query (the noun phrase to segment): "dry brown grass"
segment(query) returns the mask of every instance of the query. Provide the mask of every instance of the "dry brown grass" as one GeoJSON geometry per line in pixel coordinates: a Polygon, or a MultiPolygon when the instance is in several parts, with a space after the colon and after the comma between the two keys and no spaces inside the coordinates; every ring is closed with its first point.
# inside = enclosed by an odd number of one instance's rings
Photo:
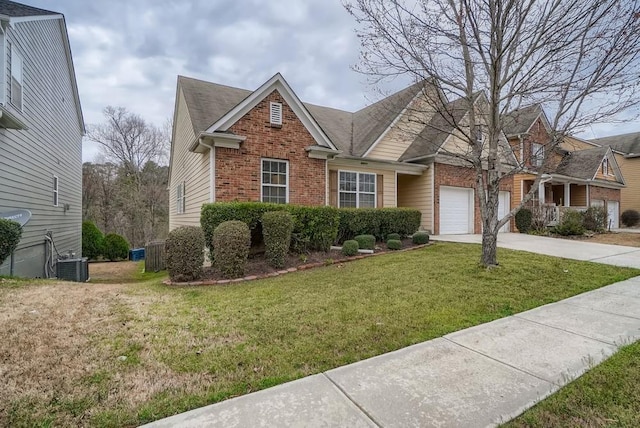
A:
{"type": "Polygon", "coordinates": [[[627,246],[640,247],[640,233],[606,233],[604,234],[598,234],[588,239],[588,242],[591,242],[607,244],[627,246]]]}

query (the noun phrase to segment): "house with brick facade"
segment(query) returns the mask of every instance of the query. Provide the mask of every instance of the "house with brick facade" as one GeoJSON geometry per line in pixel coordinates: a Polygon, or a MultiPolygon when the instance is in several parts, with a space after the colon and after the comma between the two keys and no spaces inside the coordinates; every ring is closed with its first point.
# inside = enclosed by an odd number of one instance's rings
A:
{"type": "MultiPolygon", "coordinates": [[[[276,74],[254,91],[179,76],[177,82],[170,166],[170,229],[185,225],[199,225],[201,205],[221,201],[253,201],[360,208],[405,207],[419,209],[422,213],[421,228],[435,234],[481,232],[481,220],[475,171],[460,159],[469,146],[461,132],[469,116],[468,102],[460,100],[447,101],[435,86],[425,81],[416,83],[355,113],[302,102],[280,74],[276,74]]],[[[519,200],[526,175],[521,175],[518,189],[515,180],[504,180],[500,188],[499,215],[503,217],[519,200]]],[[[511,169],[516,166],[517,156],[505,133],[500,139],[500,160],[511,169]]],[[[473,108],[482,110],[484,94],[479,93],[474,97],[473,108]]],[[[502,230],[509,231],[513,226],[507,223],[502,230]]],[[[479,126],[477,138],[484,138],[479,126]]],[[[519,138],[527,138],[523,130],[519,138]]]]}
{"type": "Polygon", "coordinates": [[[633,210],[640,211],[640,132],[615,135],[591,140],[591,142],[598,145],[610,147],[613,151],[617,162],[625,179],[626,187],[620,190],[620,211],[633,210]]]}
{"type": "Polygon", "coordinates": [[[549,121],[540,105],[534,105],[511,112],[503,118],[503,129],[522,169],[519,174],[514,175],[512,207],[516,207],[530,190],[539,173],[543,175],[533,200],[532,204],[542,209],[549,225],[555,225],[564,209],[584,210],[592,206],[602,206],[607,210],[610,228],[617,228],[619,224],[621,190],[625,188],[625,179],[618,161],[611,148],[570,136],[566,137],[554,148],[552,153],[545,155],[552,139],[549,121]]]}

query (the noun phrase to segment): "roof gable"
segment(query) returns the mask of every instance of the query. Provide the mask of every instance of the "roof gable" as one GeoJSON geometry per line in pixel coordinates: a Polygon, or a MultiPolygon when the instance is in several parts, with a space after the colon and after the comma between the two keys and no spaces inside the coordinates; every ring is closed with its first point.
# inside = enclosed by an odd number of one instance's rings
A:
{"type": "Polygon", "coordinates": [[[566,153],[556,169],[554,173],[566,176],[587,180],[594,180],[596,177],[604,159],[607,158],[610,166],[614,172],[618,182],[624,184],[624,179],[622,175],[618,164],[613,155],[610,147],[604,146],[591,149],[574,151],[566,153]]]}
{"type": "Polygon", "coordinates": [[[540,119],[548,132],[551,132],[551,127],[548,119],[541,105],[539,104],[533,104],[533,105],[514,110],[502,116],[502,124],[503,130],[508,137],[529,133],[531,129],[538,119],[540,119]]]}
{"type": "Polygon", "coordinates": [[[338,149],[327,136],[310,113],[284,79],[279,72],[217,120],[214,124],[207,128],[206,133],[212,133],[222,131],[226,131],[243,116],[273,91],[277,90],[313,137],[318,145],[336,150],[338,149]]]}

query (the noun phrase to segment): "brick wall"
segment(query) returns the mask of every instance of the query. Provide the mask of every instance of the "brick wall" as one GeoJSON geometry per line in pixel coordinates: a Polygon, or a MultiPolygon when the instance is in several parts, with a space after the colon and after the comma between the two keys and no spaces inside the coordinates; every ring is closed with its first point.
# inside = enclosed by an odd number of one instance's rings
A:
{"type": "Polygon", "coordinates": [[[216,178],[216,201],[261,201],[261,158],[289,160],[289,203],[303,205],[324,205],[326,192],[325,160],[309,158],[305,148],[316,144],[313,138],[278,92],[274,91],[232,126],[229,131],[247,138],[238,149],[216,148],[215,174],[216,178]],[[278,128],[271,127],[269,119],[269,102],[282,102],[282,126],[278,128]]]}
{"type": "Polygon", "coordinates": [[[611,200],[614,201],[620,201],[620,189],[613,189],[595,186],[591,185],[589,189],[590,197],[591,200],[597,199],[607,201],[611,200]]]}
{"type": "MultiPolygon", "coordinates": [[[[476,188],[475,178],[476,174],[474,169],[464,167],[438,163],[434,163],[434,234],[439,234],[440,216],[439,218],[440,206],[440,186],[446,186],[468,188],[476,188]]],[[[478,192],[474,190],[474,233],[481,233],[482,229],[482,220],[478,192]]],[[[500,186],[500,190],[512,192],[513,184],[513,180],[504,180],[500,186]]],[[[512,231],[515,227],[512,219],[511,226],[512,231]]]]}
{"type": "MultiPolygon", "coordinates": [[[[526,168],[537,169],[532,163],[532,144],[535,143],[545,145],[549,143],[550,137],[541,119],[539,117],[522,141],[525,165],[526,168]]],[[[516,153],[516,157],[520,160],[520,156],[521,152],[520,147],[521,141],[517,138],[512,138],[508,141],[516,153]]],[[[551,165],[556,166],[562,158],[554,154],[550,163],[551,165]]]]}

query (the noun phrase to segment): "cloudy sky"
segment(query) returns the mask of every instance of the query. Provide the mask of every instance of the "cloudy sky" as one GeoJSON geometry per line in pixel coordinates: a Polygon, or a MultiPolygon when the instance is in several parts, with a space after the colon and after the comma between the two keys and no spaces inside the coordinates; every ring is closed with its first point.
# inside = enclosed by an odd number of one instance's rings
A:
{"type": "MultiPolygon", "coordinates": [[[[366,79],[349,68],[358,61],[359,44],[353,30],[354,22],[338,0],[21,0],[26,4],[63,13],[67,23],[83,110],[87,124],[102,122],[102,108],[108,105],[125,107],[159,126],[173,114],[176,80],[178,74],[247,89],[255,89],[277,72],[281,72],[303,101],[354,111],[377,97],[377,92],[366,83],[366,79]]],[[[625,132],[640,131],[640,122],[630,124],[594,127],[583,136],[587,138],[625,132]]],[[[99,150],[91,143],[84,142],[84,160],[92,160],[99,150]]]]}

